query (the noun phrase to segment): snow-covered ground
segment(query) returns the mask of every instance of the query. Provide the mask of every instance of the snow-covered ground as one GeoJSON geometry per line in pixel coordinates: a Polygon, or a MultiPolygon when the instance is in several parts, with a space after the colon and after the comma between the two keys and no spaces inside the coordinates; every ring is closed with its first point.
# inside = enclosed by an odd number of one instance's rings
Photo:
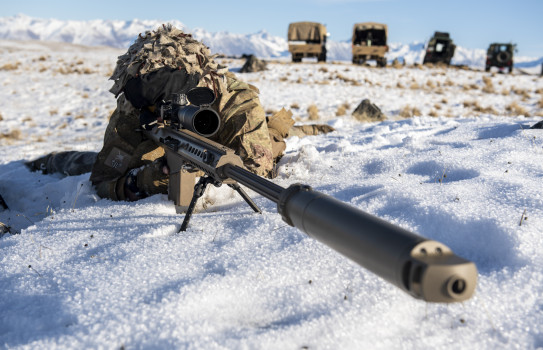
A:
{"type": "MultiPolygon", "coordinates": [[[[290,107],[299,123],[309,122],[308,106],[315,105],[319,110],[317,122],[332,125],[337,131],[326,135],[290,139],[275,182],[285,187],[299,181],[388,221],[450,246],[454,252],[477,263],[479,274],[475,297],[461,304],[429,304],[415,299],[283,222],[270,201],[249,191],[264,213],[257,215],[227,187],[209,188],[186,233],[176,234],[182,219],[166,196],[158,195],[133,203],[100,200],[89,183],[89,174],[67,178],[28,172],[23,162],[56,150],[99,150],[110,113],[115,106],[108,79],[121,49],[30,41],[3,41],[0,49],[0,192],[12,210],[0,211],[0,220],[12,229],[0,239],[0,348],[52,349],[56,348],[321,349],[534,349],[543,347],[543,196],[540,191],[543,172],[543,130],[528,129],[543,116],[543,78],[516,70],[512,75],[457,69],[406,67],[380,69],[342,64],[268,62],[269,71],[237,75],[260,88],[262,104],[268,112],[290,107]],[[359,123],[350,114],[365,97],[373,101],[389,117],[385,122],[359,123]]],[[[225,60],[234,72],[243,64],[242,60],[225,60]]]]}

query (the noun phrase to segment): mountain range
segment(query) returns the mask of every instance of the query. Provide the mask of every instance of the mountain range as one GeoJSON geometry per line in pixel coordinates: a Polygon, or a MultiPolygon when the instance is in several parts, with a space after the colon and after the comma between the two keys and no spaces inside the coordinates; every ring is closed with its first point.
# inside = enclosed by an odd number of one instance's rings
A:
{"type": "MultiPolygon", "coordinates": [[[[62,42],[92,46],[107,46],[119,48],[128,48],[139,33],[154,29],[163,24],[163,21],[134,19],[129,21],[113,20],[66,21],[54,19],[39,19],[20,14],[12,17],[0,17],[0,39],[17,40],[36,40],[62,42]]],[[[181,21],[173,20],[167,22],[192,34],[195,38],[204,42],[214,53],[218,53],[228,56],[240,56],[244,54],[252,54],[260,58],[289,58],[288,45],[286,38],[271,35],[264,30],[251,34],[236,34],[223,31],[213,33],[201,28],[189,29],[181,21]]],[[[391,62],[395,59],[408,64],[421,63],[424,55],[425,42],[415,42],[410,44],[398,43],[389,43],[388,61],[391,62]]],[[[458,46],[451,63],[459,65],[465,65],[475,68],[483,68],[486,55],[485,49],[471,49],[458,46]]],[[[327,44],[328,60],[333,61],[351,61],[351,45],[349,40],[341,41],[328,40],[327,44]]],[[[525,57],[517,57],[515,59],[515,68],[534,68],[543,62],[543,58],[525,57]]]]}

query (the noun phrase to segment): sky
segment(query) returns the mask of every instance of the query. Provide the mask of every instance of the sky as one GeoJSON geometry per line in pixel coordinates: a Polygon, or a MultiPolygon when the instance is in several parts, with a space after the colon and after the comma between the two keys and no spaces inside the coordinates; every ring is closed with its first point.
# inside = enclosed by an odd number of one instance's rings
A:
{"type": "Polygon", "coordinates": [[[339,41],[350,40],[353,23],[370,21],[386,23],[389,27],[389,42],[409,43],[427,40],[436,31],[448,31],[457,45],[468,48],[487,48],[491,42],[512,42],[517,44],[519,56],[543,57],[543,22],[540,18],[543,8],[543,0],[531,0],[508,1],[500,0],[461,0],[451,1],[417,0],[278,0],[270,1],[236,0],[228,2],[213,0],[206,1],[204,6],[201,1],[145,1],[141,0],[123,1],[99,0],[75,3],[71,0],[22,0],[18,1],[2,1],[3,17],[23,14],[33,17],[66,20],[115,19],[122,20],[141,19],[164,20],[179,20],[191,29],[202,28],[210,32],[225,31],[241,34],[249,34],[264,30],[273,35],[286,37],[288,23],[298,21],[313,21],[325,24],[332,40],[339,41]]]}

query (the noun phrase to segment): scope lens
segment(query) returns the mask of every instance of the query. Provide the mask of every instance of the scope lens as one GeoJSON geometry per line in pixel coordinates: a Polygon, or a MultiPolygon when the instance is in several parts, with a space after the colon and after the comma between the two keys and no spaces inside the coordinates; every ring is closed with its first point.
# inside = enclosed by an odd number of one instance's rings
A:
{"type": "Polygon", "coordinates": [[[209,110],[201,110],[194,118],[193,125],[196,132],[204,136],[210,136],[214,134],[218,131],[219,125],[219,119],[213,111],[209,110]]]}

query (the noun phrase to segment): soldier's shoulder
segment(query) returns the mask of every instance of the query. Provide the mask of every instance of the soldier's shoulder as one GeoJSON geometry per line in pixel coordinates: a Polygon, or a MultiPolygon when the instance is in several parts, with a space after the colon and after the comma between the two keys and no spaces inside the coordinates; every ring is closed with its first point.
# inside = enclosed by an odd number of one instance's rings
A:
{"type": "Polygon", "coordinates": [[[227,87],[228,91],[232,91],[249,90],[253,91],[258,94],[259,94],[259,89],[255,86],[251,84],[245,82],[239,79],[235,74],[231,72],[227,72],[225,75],[227,84],[227,87]]]}

